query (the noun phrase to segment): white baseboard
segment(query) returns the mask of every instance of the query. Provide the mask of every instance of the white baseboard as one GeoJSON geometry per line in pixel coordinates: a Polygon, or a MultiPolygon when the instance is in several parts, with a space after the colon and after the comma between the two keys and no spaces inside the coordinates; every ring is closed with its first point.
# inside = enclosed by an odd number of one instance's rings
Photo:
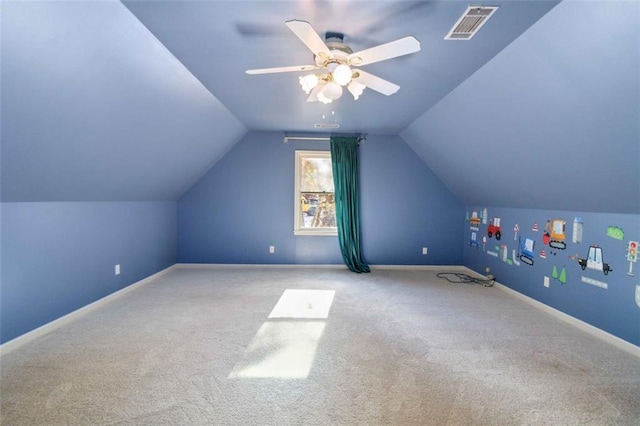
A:
{"type": "Polygon", "coordinates": [[[463,266],[455,265],[370,265],[371,270],[403,270],[426,271],[436,271],[441,272],[445,271],[462,272],[466,272],[467,268],[463,266]]]}
{"type": "Polygon", "coordinates": [[[145,285],[174,269],[175,264],[167,268],[141,280],[113,293],[106,296],[39,327],[0,345],[0,356],[7,354],[20,347],[57,329],[115,300],[120,297],[145,285]]]}
{"type": "Polygon", "coordinates": [[[345,264],[230,264],[196,263],[178,263],[173,266],[177,269],[261,269],[268,268],[266,269],[289,268],[303,268],[307,269],[311,268],[328,269],[346,269],[345,264]]]}
{"type": "MultiPolygon", "coordinates": [[[[531,305],[577,328],[605,341],[606,342],[639,358],[640,358],[640,347],[576,318],[521,293],[495,281],[494,287],[506,292],[531,305]]],[[[484,276],[470,269],[465,267],[469,275],[485,278],[484,276]]]]}
{"type": "MultiPolygon", "coordinates": [[[[178,269],[254,269],[265,268],[269,269],[280,268],[295,268],[308,269],[312,268],[323,269],[336,269],[345,270],[348,268],[343,264],[221,264],[199,263],[178,263],[174,266],[178,269]]],[[[453,265],[369,265],[371,270],[426,270],[441,271],[446,269],[458,272],[468,272],[467,268],[463,266],[453,265]]]]}

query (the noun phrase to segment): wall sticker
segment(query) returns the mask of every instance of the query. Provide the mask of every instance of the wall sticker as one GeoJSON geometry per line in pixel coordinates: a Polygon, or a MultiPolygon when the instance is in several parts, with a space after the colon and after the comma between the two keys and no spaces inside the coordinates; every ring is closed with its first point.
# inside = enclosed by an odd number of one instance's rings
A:
{"type": "Polygon", "coordinates": [[[488,212],[486,208],[484,208],[482,212],[482,224],[487,224],[488,220],[488,212]]]}
{"type": "Polygon", "coordinates": [[[475,232],[471,232],[470,244],[472,247],[479,248],[479,243],[477,239],[477,233],[474,231],[475,232]]]}
{"type": "Polygon", "coordinates": [[[535,240],[528,238],[519,238],[519,253],[520,251],[519,259],[524,263],[531,266],[534,264],[534,254],[535,240]]]}
{"type": "Polygon", "coordinates": [[[514,265],[519,266],[520,266],[520,262],[517,257],[516,251],[514,248],[512,251],[512,261],[514,265]]]}
{"type": "Polygon", "coordinates": [[[538,224],[536,223],[534,223],[532,227],[532,231],[537,232],[539,231],[538,224]]]}
{"type": "Polygon", "coordinates": [[[554,249],[562,250],[566,249],[565,236],[566,221],[559,219],[553,219],[555,220],[548,219],[544,229],[543,239],[543,243],[554,249]]]}
{"type": "Polygon", "coordinates": [[[575,217],[573,221],[573,225],[572,242],[575,243],[582,243],[583,229],[583,221],[581,217],[575,217]]]}
{"type": "Polygon", "coordinates": [[[478,216],[478,212],[473,210],[471,218],[469,219],[470,229],[473,231],[479,231],[480,222],[480,218],[478,216]]]}
{"type": "Polygon", "coordinates": [[[518,238],[518,235],[519,227],[517,223],[514,226],[513,230],[514,232],[514,240],[515,242],[518,238]]]}
{"type": "Polygon", "coordinates": [[[609,264],[603,261],[603,255],[602,248],[596,245],[591,245],[586,258],[579,258],[578,262],[583,271],[587,268],[595,270],[602,271],[606,275],[613,270],[612,269],[609,264]]]}
{"type": "Polygon", "coordinates": [[[554,264],[552,272],[552,278],[558,281],[563,285],[566,284],[567,280],[566,275],[566,268],[564,265],[560,273],[559,275],[558,272],[556,265],[554,264]]]}
{"type": "Polygon", "coordinates": [[[501,238],[501,233],[500,218],[496,217],[492,219],[491,224],[488,225],[487,230],[487,236],[490,238],[495,235],[496,240],[500,240],[501,238]]]}
{"type": "Polygon", "coordinates": [[[621,227],[615,226],[609,226],[607,229],[607,236],[619,240],[623,240],[624,238],[624,232],[621,227]]]}
{"type": "Polygon", "coordinates": [[[638,241],[629,241],[628,243],[626,255],[626,259],[629,263],[629,269],[627,275],[634,276],[633,271],[633,263],[636,263],[638,259],[638,241]]]}
{"type": "Polygon", "coordinates": [[[604,289],[608,289],[608,284],[604,282],[583,276],[582,275],[581,280],[582,282],[604,289]]]}
{"type": "Polygon", "coordinates": [[[499,253],[500,257],[503,261],[504,262],[510,265],[514,264],[511,258],[509,258],[508,248],[506,244],[502,244],[499,248],[499,253]]]}

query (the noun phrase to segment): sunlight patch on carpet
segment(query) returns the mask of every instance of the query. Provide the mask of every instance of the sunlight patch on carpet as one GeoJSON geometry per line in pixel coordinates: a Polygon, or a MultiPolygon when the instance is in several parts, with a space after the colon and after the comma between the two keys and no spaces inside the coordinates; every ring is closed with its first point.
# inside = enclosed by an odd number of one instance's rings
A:
{"type": "Polygon", "coordinates": [[[328,290],[287,289],[281,296],[268,317],[250,343],[242,359],[234,368],[228,378],[278,378],[299,379],[308,377],[314,360],[318,344],[326,325],[323,320],[327,319],[336,291],[328,290]]]}
{"type": "Polygon", "coordinates": [[[270,319],[278,318],[327,319],[333,300],[335,294],[335,290],[286,289],[268,317],[270,319]]]}
{"type": "Polygon", "coordinates": [[[247,378],[306,378],[310,372],[319,340],[323,333],[326,325],[322,322],[265,322],[256,335],[249,346],[241,362],[234,368],[229,377],[234,378],[240,377],[247,378]]]}

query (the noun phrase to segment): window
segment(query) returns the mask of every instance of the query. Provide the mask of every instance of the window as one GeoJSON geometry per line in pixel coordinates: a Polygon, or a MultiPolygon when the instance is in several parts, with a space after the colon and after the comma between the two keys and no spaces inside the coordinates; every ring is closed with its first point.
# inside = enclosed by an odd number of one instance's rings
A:
{"type": "Polygon", "coordinates": [[[334,186],[333,182],[331,156],[330,151],[295,151],[295,214],[294,235],[337,235],[335,213],[334,186]]]}

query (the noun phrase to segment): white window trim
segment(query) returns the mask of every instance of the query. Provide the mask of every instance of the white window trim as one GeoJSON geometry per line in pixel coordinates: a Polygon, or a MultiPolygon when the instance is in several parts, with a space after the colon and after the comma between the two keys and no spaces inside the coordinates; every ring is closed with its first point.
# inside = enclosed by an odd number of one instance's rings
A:
{"type": "Polygon", "coordinates": [[[304,228],[301,222],[300,187],[301,176],[300,157],[331,158],[331,151],[313,150],[296,150],[295,152],[294,205],[294,235],[321,236],[337,236],[337,227],[327,228],[304,228]]]}

